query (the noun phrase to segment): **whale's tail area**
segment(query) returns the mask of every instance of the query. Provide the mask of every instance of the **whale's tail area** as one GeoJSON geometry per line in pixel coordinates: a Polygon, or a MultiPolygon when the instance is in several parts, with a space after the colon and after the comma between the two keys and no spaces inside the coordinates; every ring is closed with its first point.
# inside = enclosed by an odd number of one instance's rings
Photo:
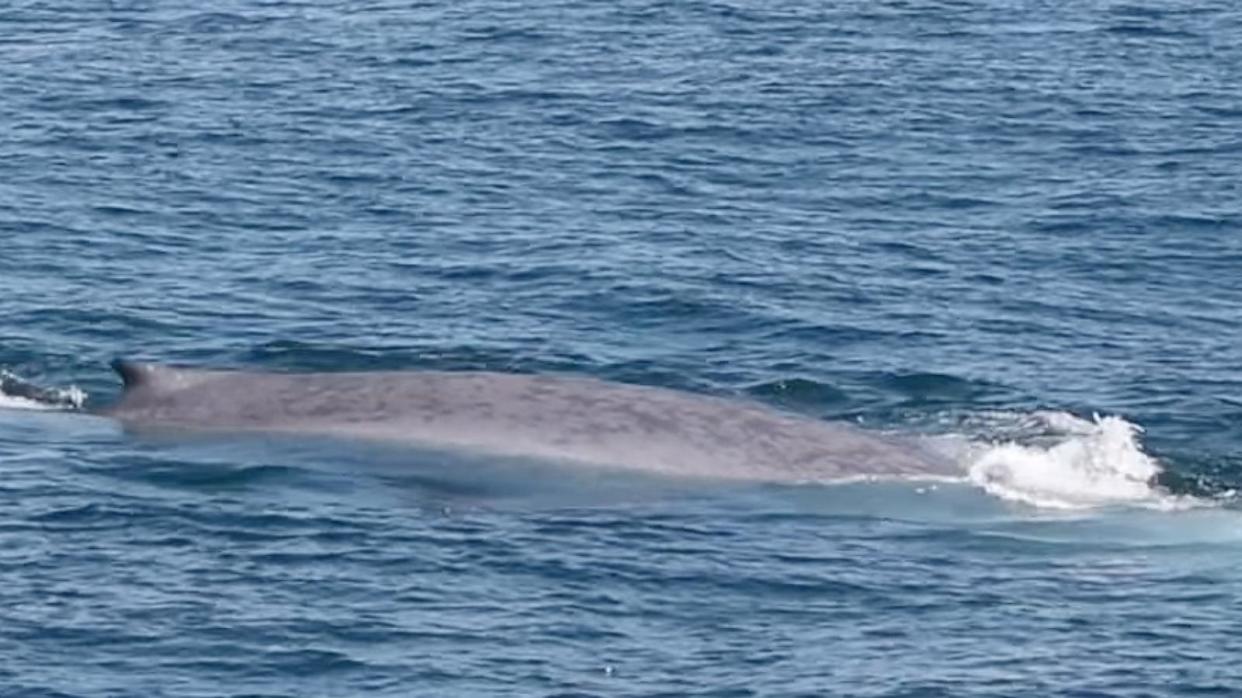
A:
{"type": "Polygon", "coordinates": [[[75,386],[64,388],[46,387],[35,384],[7,370],[0,369],[0,407],[18,409],[67,410],[77,410],[83,407],[87,394],[75,386]]]}

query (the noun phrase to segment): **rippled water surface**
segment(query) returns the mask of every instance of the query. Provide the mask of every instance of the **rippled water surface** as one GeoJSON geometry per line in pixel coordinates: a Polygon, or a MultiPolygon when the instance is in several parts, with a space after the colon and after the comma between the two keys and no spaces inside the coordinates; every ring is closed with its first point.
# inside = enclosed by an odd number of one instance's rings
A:
{"type": "Polygon", "coordinates": [[[1242,691],[1242,523],[1232,490],[1242,485],[1242,11],[1226,2],[705,2],[217,3],[52,1],[0,3],[0,497],[0,696],[688,695],[1073,696],[1235,695],[1242,691]],[[963,469],[960,481],[773,484],[684,480],[303,438],[144,436],[66,405],[74,385],[102,406],[120,391],[107,363],[119,356],[251,371],[472,370],[568,373],[750,400],[949,447],[963,469]]]}

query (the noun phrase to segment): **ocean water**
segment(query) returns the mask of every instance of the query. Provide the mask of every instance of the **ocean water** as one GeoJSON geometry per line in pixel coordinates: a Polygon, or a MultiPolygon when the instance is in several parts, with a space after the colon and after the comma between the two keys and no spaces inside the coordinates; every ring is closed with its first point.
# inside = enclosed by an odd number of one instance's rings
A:
{"type": "Polygon", "coordinates": [[[1113,1],[651,2],[239,2],[0,2],[0,677],[0,696],[1240,696],[1242,688],[1242,380],[1242,12],[1234,3],[1113,1]],[[766,483],[689,481],[303,439],[144,438],[87,412],[120,392],[107,363],[117,357],[263,371],[467,369],[575,374],[732,397],[942,445],[959,459],[962,477],[944,481],[766,483]]]}

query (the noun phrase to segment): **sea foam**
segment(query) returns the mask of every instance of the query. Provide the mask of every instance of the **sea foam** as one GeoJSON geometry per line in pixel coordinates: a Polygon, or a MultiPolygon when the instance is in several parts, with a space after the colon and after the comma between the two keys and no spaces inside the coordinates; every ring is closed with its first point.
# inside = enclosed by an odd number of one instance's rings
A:
{"type": "Polygon", "coordinates": [[[1118,416],[1095,416],[1085,419],[1063,412],[1038,412],[1026,416],[1028,427],[1033,419],[1045,427],[1040,439],[1004,440],[973,444],[967,459],[968,480],[994,496],[1042,508],[1079,509],[1118,505],[1135,505],[1158,508],[1182,508],[1195,505],[1193,500],[1168,494],[1156,484],[1156,476],[1162,472],[1161,464],[1143,450],[1140,440],[1142,428],[1118,416]]]}
{"type": "Polygon", "coordinates": [[[84,404],[88,394],[75,386],[64,388],[42,388],[6,370],[0,369],[0,408],[35,410],[53,410],[80,409],[84,404]]]}

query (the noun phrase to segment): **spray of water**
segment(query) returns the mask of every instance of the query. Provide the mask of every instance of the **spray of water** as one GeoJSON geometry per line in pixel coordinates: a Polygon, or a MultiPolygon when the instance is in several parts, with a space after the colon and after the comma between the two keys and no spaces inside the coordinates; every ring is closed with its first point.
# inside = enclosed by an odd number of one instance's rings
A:
{"type": "Polygon", "coordinates": [[[7,370],[0,369],[0,408],[42,410],[72,410],[81,409],[87,397],[86,393],[75,386],[64,388],[47,388],[36,385],[7,370]]]}
{"type": "Polygon", "coordinates": [[[1030,429],[1032,419],[1044,427],[1038,438],[975,443],[966,459],[968,466],[968,480],[994,496],[1043,508],[1078,509],[1117,505],[1135,505],[1159,508],[1183,508],[1194,504],[1187,498],[1170,495],[1156,484],[1156,478],[1163,471],[1158,461],[1143,451],[1140,440],[1142,428],[1120,417],[1095,415],[1089,421],[1061,411],[1024,414],[1025,428],[1030,429]]]}

